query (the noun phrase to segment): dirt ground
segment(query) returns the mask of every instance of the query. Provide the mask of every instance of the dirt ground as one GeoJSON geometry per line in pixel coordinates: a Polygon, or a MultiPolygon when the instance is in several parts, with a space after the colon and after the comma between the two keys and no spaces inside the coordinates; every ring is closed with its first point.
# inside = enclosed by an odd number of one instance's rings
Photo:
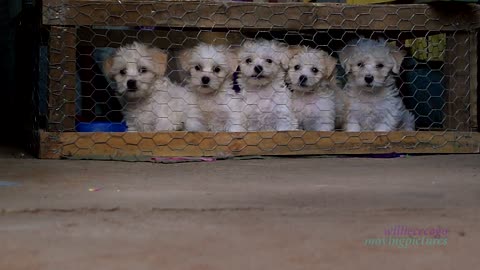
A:
{"type": "MultiPolygon", "coordinates": [[[[16,158],[6,155],[0,159],[0,269],[189,269],[193,270],[280,269],[477,269],[480,264],[479,248],[480,232],[480,155],[425,156],[389,159],[343,158],[289,158],[258,160],[234,160],[209,163],[163,164],[94,161],[54,161],[16,158]],[[392,243],[385,231],[400,225],[415,229],[436,228],[447,230],[436,238],[439,242],[404,245],[392,243]],[[369,239],[388,239],[372,245],[369,239]]],[[[410,241],[397,237],[392,241],[410,241]]]]}

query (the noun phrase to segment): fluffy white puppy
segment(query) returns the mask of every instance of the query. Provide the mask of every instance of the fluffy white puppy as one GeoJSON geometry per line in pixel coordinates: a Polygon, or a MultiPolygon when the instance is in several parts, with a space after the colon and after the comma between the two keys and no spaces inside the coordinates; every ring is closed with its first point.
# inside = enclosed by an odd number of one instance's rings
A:
{"type": "Polygon", "coordinates": [[[238,52],[240,71],[238,78],[238,83],[244,98],[242,108],[243,113],[241,114],[237,131],[278,130],[276,131],[294,130],[298,128],[298,124],[291,107],[291,91],[286,87],[285,80],[286,70],[288,66],[289,58],[289,53],[288,46],[275,41],[259,40],[255,41],[246,41],[238,52]]]}
{"type": "Polygon", "coordinates": [[[339,55],[341,63],[347,74],[347,82],[344,89],[346,94],[347,104],[345,129],[350,132],[367,131],[380,131],[413,130],[415,126],[414,117],[405,107],[399,94],[398,88],[396,87],[394,75],[399,73],[401,64],[405,56],[404,52],[393,46],[388,45],[385,40],[374,40],[362,38],[345,47],[339,55]]]}
{"type": "Polygon", "coordinates": [[[103,65],[105,74],[116,83],[115,90],[121,101],[124,101],[123,113],[128,127],[128,131],[146,132],[179,130],[183,128],[184,116],[184,112],[186,104],[185,100],[187,93],[186,89],[172,83],[169,79],[165,77],[165,73],[167,62],[167,57],[166,53],[159,49],[150,47],[141,43],[135,42],[120,48],[110,57],[105,60],[103,65]]]}
{"type": "Polygon", "coordinates": [[[230,50],[227,46],[221,45],[210,45],[201,43],[193,48],[184,50],[180,55],[180,61],[182,68],[188,72],[190,76],[187,86],[194,95],[196,106],[189,111],[186,123],[186,129],[190,131],[229,131],[233,128],[231,121],[233,117],[235,103],[232,99],[239,98],[233,89],[233,81],[232,76],[238,66],[235,53],[230,50]]]}
{"type": "Polygon", "coordinates": [[[293,55],[289,63],[287,81],[292,92],[292,99],[293,109],[298,120],[300,128],[305,130],[326,131],[332,131],[335,129],[336,113],[336,95],[340,90],[337,85],[336,74],[336,66],[337,60],[324,51],[301,46],[296,48],[290,48],[293,55]]]}

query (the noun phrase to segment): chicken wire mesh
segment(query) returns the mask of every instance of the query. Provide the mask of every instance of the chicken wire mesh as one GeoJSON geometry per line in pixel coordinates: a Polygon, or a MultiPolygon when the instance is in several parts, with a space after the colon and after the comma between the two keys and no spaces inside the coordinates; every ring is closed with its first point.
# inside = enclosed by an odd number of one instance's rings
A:
{"type": "Polygon", "coordinates": [[[477,123],[476,77],[477,24],[467,16],[477,17],[477,5],[440,9],[419,5],[360,6],[294,3],[281,4],[241,3],[222,1],[124,1],[46,0],[43,4],[43,21],[49,32],[48,54],[44,54],[44,62],[48,64],[48,94],[42,95],[40,108],[48,108],[45,132],[42,136],[44,157],[148,158],[154,156],[206,156],[324,154],[395,152],[454,152],[459,149],[479,147],[476,135],[477,123]]]}

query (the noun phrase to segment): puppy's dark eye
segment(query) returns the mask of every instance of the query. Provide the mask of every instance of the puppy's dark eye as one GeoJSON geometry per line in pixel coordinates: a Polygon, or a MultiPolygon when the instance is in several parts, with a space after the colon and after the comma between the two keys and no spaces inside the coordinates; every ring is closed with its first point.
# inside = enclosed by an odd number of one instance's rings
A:
{"type": "Polygon", "coordinates": [[[247,64],[249,64],[253,61],[252,60],[251,58],[247,58],[246,61],[247,64]]]}
{"type": "Polygon", "coordinates": [[[200,71],[201,70],[201,66],[199,65],[197,65],[194,67],[196,71],[200,71]]]}
{"type": "Polygon", "coordinates": [[[120,74],[122,75],[126,75],[126,69],[122,69],[121,71],[120,69],[120,74]]]}
{"type": "Polygon", "coordinates": [[[295,65],[294,68],[295,70],[299,70],[300,69],[300,65],[295,65]]]}
{"type": "Polygon", "coordinates": [[[364,65],[364,63],[362,62],[360,62],[356,65],[359,67],[363,67],[364,65]]]}
{"type": "Polygon", "coordinates": [[[147,72],[147,68],[145,67],[141,67],[139,70],[140,73],[146,73],[147,72]]]}
{"type": "Polygon", "coordinates": [[[318,73],[320,71],[315,67],[314,67],[310,70],[314,73],[318,73]]]}
{"type": "Polygon", "coordinates": [[[213,70],[213,72],[218,73],[220,72],[220,68],[219,67],[215,67],[213,70]]]}
{"type": "Polygon", "coordinates": [[[384,67],[384,64],[380,63],[376,65],[377,69],[378,67],[379,69],[384,67]]]}
{"type": "Polygon", "coordinates": [[[266,62],[270,64],[273,62],[272,59],[266,59],[266,62]]]}

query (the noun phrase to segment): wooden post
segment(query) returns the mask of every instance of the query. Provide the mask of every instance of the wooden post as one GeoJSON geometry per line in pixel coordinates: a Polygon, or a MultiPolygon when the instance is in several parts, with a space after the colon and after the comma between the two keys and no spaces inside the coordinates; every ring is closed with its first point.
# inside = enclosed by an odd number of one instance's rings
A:
{"type": "MultiPolygon", "coordinates": [[[[445,119],[445,129],[453,131],[467,131],[471,130],[473,124],[471,112],[472,112],[472,106],[471,99],[476,92],[476,67],[476,61],[472,61],[472,52],[477,49],[471,47],[474,43],[475,34],[463,31],[447,34],[446,51],[445,76],[447,80],[447,85],[445,93],[445,98],[446,106],[444,107],[445,119]]],[[[477,57],[475,52],[473,57],[477,57]]]]}
{"type": "Polygon", "coordinates": [[[477,102],[478,102],[477,98],[478,76],[478,52],[477,54],[478,48],[478,37],[477,32],[470,32],[470,49],[469,53],[470,59],[470,122],[471,122],[470,126],[471,130],[476,131],[478,130],[478,106],[477,102]]]}
{"type": "Polygon", "coordinates": [[[49,108],[48,131],[73,131],[75,128],[75,116],[76,84],[76,29],[73,27],[64,27],[52,26],[50,31],[49,52],[49,108]]]}

